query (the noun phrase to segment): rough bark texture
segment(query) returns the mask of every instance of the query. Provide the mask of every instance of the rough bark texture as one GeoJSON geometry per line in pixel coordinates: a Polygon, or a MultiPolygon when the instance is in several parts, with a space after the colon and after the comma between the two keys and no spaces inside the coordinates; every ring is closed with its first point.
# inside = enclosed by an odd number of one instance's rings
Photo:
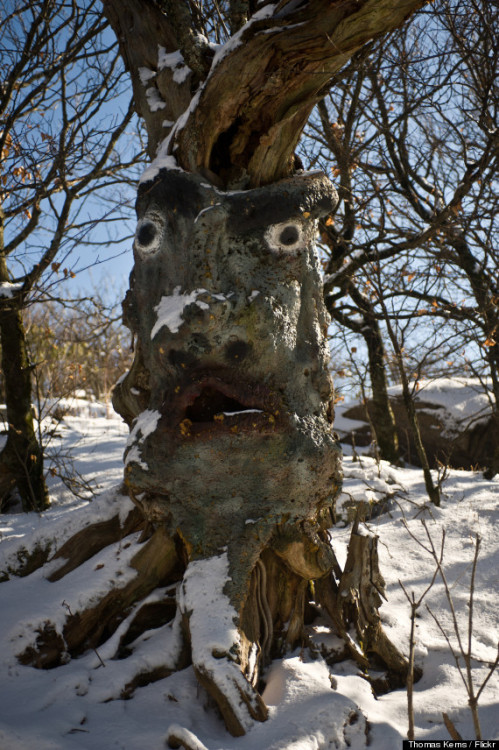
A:
{"type": "MultiPolygon", "coordinates": [[[[403,673],[408,664],[386,639],[377,617],[379,579],[373,542],[356,547],[345,579],[325,533],[341,478],[339,450],[331,429],[333,392],[328,370],[326,334],[327,320],[314,245],[318,219],[331,211],[337,198],[331,183],[321,174],[294,174],[293,150],[310,111],[334,72],[366,41],[399,25],[423,0],[394,0],[282,2],[262,7],[215,58],[212,49],[182,21],[189,5],[164,0],[164,13],[150,0],[103,0],[105,11],[116,31],[132,77],[137,105],[148,127],[151,154],[160,153],[139,186],[133,273],[124,306],[125,321],[136,337],[135,364],[115,390],[114,405],[132,427],[125,456],[125,478],[130,494],[155,533],[133,562],[138,578],[88,611],[69,617],[63,636],[76,654],[82,645],[99,643],[109,623],[156,585],[178,579],[176,606],[197,678],[218,705],[231,734],[240,735],[268,713],[257,689],[264,665],[275,655],[306,642],[306,613],[311,597],[310,581],[316,581],[317,604],[326,608],[352,656],[366,669],[369,658],[348,632],[351,622],[368,647],[392,672],[403,673]],[[205,641],[203,623],[208,619],[218,629],[220,646],[205,641]]],[[[231,4],[233,29],[243,20],[236,3],[231,4]]]]}
{"type": "Polygon", "coordinates": [[[292,520],[311,518],[333,501],[339,481],[339,452],[330,430],[333,391],[327,367],[326,324],[318,265],[313,246],[316,216],[330,210],[336,194],[323,175],[307,175],[243,193],[221,194],[197,177],[178,172],[161,171],[154,181],[143,184],[139,193],[134,273],[125,306],[126,321],[138,339],[137,364],[115,391],[114,406],[128,419],[137,417],[125,456],[127,482],[145,513],[153,521],[168,519],[173,531],[179,527],[192,555],[216,554],[229,542],[229,552],[246,580],[264,544],[288,515],[292,520]]]}
{"type": "MultiPolygon", "coordinates": [[[[139,189],[134,272],[125,304],[125,319],[138,341],[135,365],[114,392],[114,405],[133,426],[125,457],[125,477],[132,496],[148,520],[180,536],[187,562],[218,556],[227,550],[228,578],[224,591],[232,606],[240,637],[237,647],[237,675],[228,659],[229,684],[235,684],[251,717],[263,720],[267,714],[254,687],[275,643],[294,645],[303,641],[305,597],[308,579],[329,573],[334,559],[331,549],[318,538],[323,518],[333,503],[340,482],[339,451],[331,432],[333,390],[327,367],[326,318],[314,241],[317,218],[331,210],[336,199],[333,187],[322,174],[303,175],[252,191],[222,193],[195,175],[161,169],[139,189]],[[263,551],[272,549],[277,557],[263,559],[263,551]],[[249,658],[256,647],[259,657],[249,658]]],[[[197,676],[216,700],[232,734],[243,734],[246,725],[205,657],[193,660],[197,676]]],[[[186,610],[185,627],[197,652],[191,612],[186,610]]]]}
{"type": "Polygon", "coordinates": [[[146,123],[150,139],[150,152],[153,156],[161,139],[170,133],[171,126],[163,123],[176,120],[185,108],[185,96],[195,95],[195,104],[171,138],[170,149],[185,170],[210,174],[227,185],[238,182],[246,187],[267,184],[292,174],[294,166],[293,152],[311,110],[324,93],[333,74],[366,42],[399,26],[413,12],[424,5],[426,0],[312,0],[304,4],[281,0],[269,17],[267,5],[239,31],[228,50],[213,59],[213,51],[197,37],[175,34],[172,17],[164,15],[151,0],[103,1],[105,12],[117,34],[125,60],[131,72],[137,106],[146,123]],[[185,80],[172,69],[163,65],[158,57],[157,43],[169,53],[181,49],[193,72],[185,80]],[[156,110],[147,103],[147,89],[156,91],[160,102],[156,110]],[[139,68],[147,68],[153,75],[140,78],[139,68]],[[199,80],[204,80],[203,88],[198,89],[199,80]]]}
{"type": "Polygon", "coordinates": [[[1,363],[6,394],[8,435],[6,444],[0,455],[0,508],[18,492],[24,511],[45,509],[49,503],[43,472],[43,454],[35,433],[31,401],[31,370],[27,353],[24,329],[21,313],[15,306],[9,308],[4,305],[0,309],[0,325],[1,363]]]}
{"type": "MultiPolygon", "coordinates": [[[[339,635],[345,639],[347,650],[365,670],[370,662],[348,632],[352,622],[357,625],[359,637],[390,671],[389,683],[400,684],[408,664],[386,638],[377,617],[379,575],[375,561],[375,543],[352,554],[359,569],[352,583],[345,583],[325,533],[340,481],[339,450],[331,431],[333,394],[325,335],[327,321],[314,242],[318,218],[331,211],[337,198],[331,183],[320,173],[302,174],[261,188],[224,192],[194,174],[158,168],[147,172],[139,191],[134,271],[124,305],[125,321],[137,338],[135,363],[114,392],[114,406],[132,426],[125,456],[125,478],[130,494],[149,522],[177,540],[177,551],[186,566],[179,604],[197,678],[216,701],[231,734],[242,735],[251,719],[265,720],[266,711],[257,689],[262,670],[272,657],[307,641],[305,615],[311,595],[309,581],[317,581],[317,602],[328,610],[339,635]],[[230,649],[210,655],[198,635],[199,604],[191,594],[203,581],[203,563],[227,555],[227,578],[221,580],[238,634],[230,649]],[[345,586],[358,603],[358,610],[346,609],[345,586]]],[[[201,616],[216,619],[220,614],[208,608],[201,616]]]]}
{"type": "Polygon", "coordinates": [[[191,170],[209,169],[229,182],[234,179],[248,178],[251,185],[267,184],[293,172],[292,153],[313,107],[322,96],[332,75],[339,70],[357,49],[377,35],[401,24],[409,14],[424,3],[411,0],[394,3],[389,0],[371,0],[367,2],[318,0],[296,5],[283,0],[269,19],[256,20],[240,32],[240,45],[236,53],[224,57],[212,71],[200,96],[199,105],[178,138],[180,163],[191,170]],[[220,102],[220,90],[227,87],[228,81],[230,89],[220,102]]]}

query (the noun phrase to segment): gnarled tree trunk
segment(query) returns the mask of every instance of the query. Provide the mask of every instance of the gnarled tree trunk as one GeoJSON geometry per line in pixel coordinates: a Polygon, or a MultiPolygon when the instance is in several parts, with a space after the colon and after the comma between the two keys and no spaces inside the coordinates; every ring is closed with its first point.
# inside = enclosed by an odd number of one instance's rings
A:
{"type": "MultiPolygon", "coordinates": [[[[366,669],[372,651],[400,681],[408,663],[385,638],[377,613],[382,582],[376,563],[376,539],[354,531],[349,568],[342,574],[326,533],[341,480],[340,453],[331,429],[333,392],[328,370],[327,321],[314,242],[319,218],[334,209],[335,189],[322,173],[294,173],[293,150],[310,111],[332,75],[361,44],[399,24],[423,0],[348,2],[281,2],[263,7],[216,56],[203,38],[176,22],[188,12],[188,4],[164,1],[164,14],[152,0],[104,0],[105,12],[114,27],[131,72],[136,101],[150,133],[150,152],[158,155],[141,180],[137,204],[138,222],[134,246],[135,263],[123,315],[136,340],[135,364],[115,390],[114,404],[131,427],[125,458],[125,481],[131,496],[154,532],[146,547],[167,560],[157,566],[156,582],[179,581],[175,606],[197,678],[216,701],[232,735],[244,734],[253,719],[265,720],[267,712],[258,689],[263,668],[272,657],[306,641],[306,618],[313,599],[329,613],[347,652],[366,669]],[[217,637],[207,638],[206,622],[217,637]]],[[[132,563],[140,577],[148,569],[138,561],[132,563]]],[[[117,611],[106,604],[99,617],[117,611]]],[[[179,657],[172,670],[186,661],[179,657]]]]}
{"type": "MultiPolygon", "coordinates": [[[[125,458],[125,479],[131,495],[148,520],[175,536],[185,562],[184,599],[180,601],[197,677],[216,699],[232,734],[243,733],[248,716],[265,719],[266,711],[256,690],[260,669],[279,644],[295,645],[304,639],[304,616],[310,580],[317,580],[344,635],[348,628],[334,580],[335,557],[324,533],[341,479],[339,452],[331,432],[333,391],[328,372],[326,337],[327,321],[314,245],[318,219],[335,208],[336,194],[324,175],[294,175],[293,150],[311,110],[332,75],[364,42],[396,25],[423,2],[279,3],[262,7],[238,32],[235,41],[217,54],[178,24],[182,11],[167,1],[164,15],[151,3],[126,2],[126,11],[107,0],[104,8],[114,27],[131,70],[136,98],[158,156],[142,178],[137,205],[138,221],[134,250],[135,264],[124,309],[126,322],[137,338],[135,365],[115,392],[115,407],[130,423],[131,433],[125,458]],[[237,632],[214,661],[200,640],[195,591],[207,561],[225,557],[227,580],[223,587],[237,632]],[[154,56],[152,40],[164,45],[167,55],[154,56]],[[235,702],[226,682],[236,687],[241,700],[235,702]],[[169,56],[181,47],[182,58],[169,56]]],[[[378,648],[389,667],[402,672],[407,665],[395,649],[378,648]]],[[[371,598],[370,611],[377,611],[373,578],[365,578],[364,591],[353,596],[361,604],[371,598]]],[[[378,622],[368,643],[379,642],[381,630],[378,622]]],[[[366,629],[356,615],[359,632],[366,629]]]]}

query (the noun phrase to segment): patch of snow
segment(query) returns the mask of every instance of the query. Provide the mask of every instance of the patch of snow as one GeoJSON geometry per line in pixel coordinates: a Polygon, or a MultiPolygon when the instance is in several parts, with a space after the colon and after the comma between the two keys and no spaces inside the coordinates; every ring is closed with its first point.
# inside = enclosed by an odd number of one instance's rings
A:
{"type": "Polygon", "coordinates": [[[167,295],[162,297],[158,305],[154,308],[157,314],[157,320],[151,331],[151,340],[165,326],[173,333],[177,333],[183,322],[183,311],[186,306],[194,303],[202,309],[210,309],[207,303],[197,300],[198,296],[207,292],[203,289],[197,289],[188,294],[180,294],[180,285],[174,289],[173,295],[167,295]]]}
{"type": "Polygon", "coordinates": [[[262,413],[262,409],[245,409],[243,410],[236,411],[222,412],[225,416],[231,416],[250,413],[262,413]]]}
{"type": "Polygon", "coordinates": [[[11,282],[4,281],[0,283],[0,297],[12,298],[14,294],[22,289],[23,284],[20,282],[15,283],[11,282]]]}
{"type": "Polygon", "coordinates": [[[251,16],[251,17],[245,25],[243,25],[239,31],[228,39],[228,41],[217,50],[213,59],[209,76],[213,73],[213,71],[227,55],[242,44],[242,37],[249,27],[256,22],[262,20],[271,16],[277,4],[267,4],[251,16]]]}
{"type": "Polygon", "coordinates": [[[162,169],[182,171],[173,155],[165,155],[157,158],[145,169],[140,178],[139,184],[141,184],[154,180],[162,169]]]}
{"type": "Polygon", "coordinates": [[[125,461],[125,467],[133,462],[141,466],[144,470],[148,470],[147,464],[142,460],[140,446],[149,435],[153,433],[156,429],[161,416],[160,412],[156,410],[145,410],[134,420],[132,429],[129,435],[126,446],[127,450],[125,461]]]}
{"type": "Polygon", "coordinates": [[[186,64],[180,49],[170,53],[168,53],[164,47],[158,45],[158,69],[161,70],[167,68],[174,70],[177,66],[186,64]]]}
{"type": "Polygon", "coordinates": [[[138,439],[142,442],[157,429],[157,425],[161,417],[160,411],[154,410],[150,410],[148,409],[143,412],[134,420],[133,427],[128,439],[127,444],[134,444],[138,439]]]}
{"type": "Polygon", "coordinates": [[[153,87],[146,88],[146,97],[149,108],[152,113],[165,108],[166,104],[161,97],[159,92],[157,88],[153,87]]]}
{"type": "Polygon", "coordinates": [[[166,295],[162,297],[159,304],[154,308],[157,314],[157,320],[151,332],[151,338],[152,340],[165,325],[173,333],[177,333],[183,322],[183,312],[186,307],[192,304],[196,305],[201,309],[209,309],[209,303],[198,299],[200,295],[205,294],[210,296],[212,300],[221,301],[219,302],[229,301],[235,292],[230,292],[226,294],[210,292],[202,288],[197,289],[189,293],[180,294],[180,285],[174,289],[174,295],[166,295]]]}
{"type": "Polygon", "coordinates": [[[158,46],[158,70],[163,70],[167,68],[173,71],[173,81],[178,84],[183,83],[192,71],[186,64],[182,54],[179,49],[168,54],[163,46],[158,46]]]}
{"type": "Polygon", "coordinates": [[[192,750],[208,750],[208,748],[190,731],[176,724],[173,724],[168,727],[167,736],[174,735],[177,740],[184,743],[184,746],[189,748],[192,750]]]}
{"type": "MultiPolygon", "coordinates": [[[[416,401],[427,402],[446,410],[449,418],[447,426],[447,430],[452,433],[453,429],[460,429],[486,422],[491,416],[491,401],[485,385],[477,379],[453,377],[419,381],[419,389],[415,395],[416,401]]],[[[401,394],[401,386],[393,386],[388,389],[390,396],[397,396],[401,394]]]]}
{"type": "Polygon", "coordinates": [[[221,689],[241,725],[248,731],[252,727],[253,723],[246,704],[242,697],[248,691],[248,684],[234,658],[239,648],[240,642],[239,633],[235,625],[237,614],[223,590],[229,576],[229,565],[227,553],[225,552],[218,556],[190,562],[183,577],[179,592],[179,608],[188,617],[191,639],[193,664],[212,680],[221,689]]]}
{"type": "Polygon", "coordinates": [[[223,554],[202,560],[195,560],[190,562],[184,575],[179,594],[179,603],[183,612],[190,612],[189,625],[194,648],[193,659],[196,664],[203,662],[206,652],[229,653],[231,648],[239,643],[239,636],[235,623],[238,615],[223,592],[228,576],[229,565],[227,553],[223,554]],[[205,617],[208,610],[212,616],[216,613],[216,617],[205,617]]]}
{"type": "Polygon", "coordinates": [[[146,86],[150,80],[156,76],[156,72],[146,67],[140,67],[138,68],[140,80],[143,86],[146,86]]]}
{"type": "Polygon", "coordinates": [[[95,401],[91,401],[85,398],[77,397],[70,397],[66,398],[48,398],[43,400],[41,404],[43,414],[52,413],[57,410],[57,412],[65,417],[70,416],[82,418],[89,418],[106,417],[108,414],[108,408],[107,404],[95,401]]]}
{"type": "Polygon", "coordinates": [[[351,408],[353,404],[335,404],[334,429],[336,430],[341,434],[347,434],[351,432],[360,430],[366,427],[366,421],[354,420],[343,416],[344,412],[351,408]]]}
{"type": "Polygon", "coordinates": [[[129,372],[124,372],[118,379],[115,384],[115,388],[118,384],[119,386],[125,379],[128,373],[129,372]]]}

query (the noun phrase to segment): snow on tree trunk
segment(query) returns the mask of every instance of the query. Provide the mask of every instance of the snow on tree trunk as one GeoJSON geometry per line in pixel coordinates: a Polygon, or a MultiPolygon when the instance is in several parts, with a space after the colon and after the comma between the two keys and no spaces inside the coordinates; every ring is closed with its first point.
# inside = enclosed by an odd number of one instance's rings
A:
{"type": "MultiPolygon", "coordinates": [[[[334,210],[336,191],[323,173],[295,173],[293,150],[306,119],[333,73],[366,41],[399,25],[424,0],[296,3],[283,1],[263,6],[216,54],[196,27],[183,24],[188,5],[165,0],[163,13],[152,0],[104,0],[104,10],[115,30],[133,81],[135,101],[148,129],[153,164],[145,171],[138,191],[135,263],[124,305],[124,320],[135,336],[135,361],[115,390],[114,405],[131,427],[125,457],[125,484],[153,534],[131,562],[138,576],[113,598],[105,598],[77,621],[80,641],[92,644],[91,629],[109,622],[108,632],[126,617],[118,608],[123,600],[127,611],[156,586],[177,582],[175,633],[181,621],[183,643],[161,671],[132,680],[130,690],[191,661],[199,682],[215,700],[232,735],[244,735],[253,720],[264,720],[268,713],[259,692],[263,667],[274,657],[307,642],[306,621],[322,606],[345,645],[345,652],[367,670],[373,652],[399,685],[408,663],[387,640],[376,614],[383,583],[376,564],[376,537],[369,536],[367,544],[356,526],[345,579],[326,535],[341,482],[340,453],[332,428],[333,390],[328,370],[327,317],[314,243],[318,219],[334,210]]],[[[172,747],[186,741],[182,727],[171,731],[172,747]]],[[[149,621],[143,606],[133,620],[149,621]]],[[[36,649],[22,657],[31,664],[37,658],[36,649]]],[[[124,632],[119,651],[133,638],[124,632]]],[[[69,617],[64,631],[75,625],[69,617]]]]}
{"type": "MultiPolygon", "coordinates": [[[[257,570],[272,584],[260,555],[269,547],[287,564],[297,594],[297,581],[323,576],[331,570],[333,557],[329,546],[318,537],[340,483],[340,451],[331,431],[333,390],[329,374],[325,333],[327,322],[314,242],[317,218],[333,209],[337,194],[322,173],[302,175],[254,190],[222,192],[195,175],[164,169],[147,174],[139,189],[134,271],[125,304],[126,321],[137,338],[136,364],[115,391],[114,404],[132,426],[125,457],[125,478],[132,497],[150,522],[165,525],[171,535],[180,537],[191,570],[194,561],[227,554],[228,572],[223,590],[233,608],[237,637],[223,653],[234,652],[225,665],[233,672],[235,659],[254,684],[276,637],[282,637],[265,602],[259,615],[249,611],[268,596],[261,583],[256,592],[252,578],[257,570]]],[[[209,643],[202,650],[197,629],[190,628],[194,664],[202,684],[210,683],[231,731],[239,734],[246,725],[231,705],[215,671],[196,659],[195,653],[208,654],[209,643]]],[[[286,639],[293,645],[303,639],[303,611],[286,639]]],[[[249,714],[261,719],[266,715],[256,696],[247,700],[249,714]]],[[[201,610],[206,618],[210,606],[203,601],[201,610]]],[[[190,612],[197,609],[193,597],[190,612]]],[[[216,617],[218,602],[210,617],[216,617]]]]}

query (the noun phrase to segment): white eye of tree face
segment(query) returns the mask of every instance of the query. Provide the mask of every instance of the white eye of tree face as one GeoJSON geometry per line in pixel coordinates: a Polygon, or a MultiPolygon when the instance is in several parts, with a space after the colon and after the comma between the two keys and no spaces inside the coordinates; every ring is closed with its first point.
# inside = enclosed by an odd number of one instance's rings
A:
{"type": "Polygon", "coordinates": [[[284,222],[278,224],[272,225],[268,228],[265,234],[265,239],[270,248],[274,251],[282,253],[296,253],[303,245],[303,228],[300,223],[288,222],[284,222]]]}
{"type": "Polygon", "coordinates": [[[135,239],[135,246],[140,253],[148,255],[156,252],[159,248],[163,233],[164,226],[162,221],[159,216],[153,215],[148,215],[139,221],[136,228],[135,239]]]}

